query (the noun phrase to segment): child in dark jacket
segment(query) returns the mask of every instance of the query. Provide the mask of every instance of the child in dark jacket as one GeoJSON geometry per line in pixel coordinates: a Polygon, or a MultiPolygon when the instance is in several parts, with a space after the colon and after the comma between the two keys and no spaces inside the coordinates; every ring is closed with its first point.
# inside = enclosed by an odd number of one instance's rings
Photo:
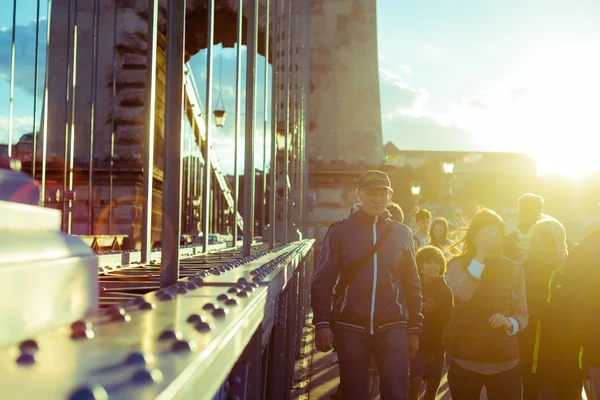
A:
{"type": "Polygon", "coordinates": [[[425,246],[419,250],[416,256],[416,262],[422,285],[423,300],[422,311],[424,316],[423,329],[418,353],[411,362],[410,373],[409,400],[417,400],[423,380],[427,381],[427,387],[424,400],[435,400],[440,383],[445,358],[445,354],[442,342],[442,335],[451,317],[453,310],[453,301],[452,292],[443,279],[446,269],[446,262],[444,254],[439,248],[432,246],[425,246]]]}

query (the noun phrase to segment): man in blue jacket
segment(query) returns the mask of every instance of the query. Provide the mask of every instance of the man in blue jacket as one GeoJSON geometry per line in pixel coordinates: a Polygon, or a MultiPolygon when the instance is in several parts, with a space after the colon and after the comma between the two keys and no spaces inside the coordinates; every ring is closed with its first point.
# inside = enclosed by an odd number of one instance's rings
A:
{"type": "Polygon", "coordinates": [[[412,233],[408,227],[391,220],[386,207],[393,193],[387,173],[373,170],[365,173],[360,179],[356,193],[359,203],[354,206],[349,217],[330,226],[324,238],[312,287],[312,304],[315,328],[315,343],[318,350],[326,352],[331,350],[334,336],[339,359],[342,396],[343,400],[364,399],[367,390],[369,362],[374,357],[380,379],[380,388],[382,399],[403,400],[407,398],[408,386],[409,358],[417,353],[423,317],[421,313],[422,298],[420,281],[415,260],[412,233]],[[366,259],[379,239],[381,244],[377,251],[366,259]]]}

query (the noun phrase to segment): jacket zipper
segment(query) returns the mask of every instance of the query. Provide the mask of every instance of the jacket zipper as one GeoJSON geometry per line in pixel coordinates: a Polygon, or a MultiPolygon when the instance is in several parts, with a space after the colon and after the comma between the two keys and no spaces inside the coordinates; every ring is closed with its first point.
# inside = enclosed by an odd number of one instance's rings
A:
{"type": "Polygon", "coordinates": [[[396,304],[399,306],[400,310],[402,316],[403,314],[403,308],[402,304],[399,301],[400,289],[397,289],[396,292],[397,292],[396,299],[396,304]]]}
{"type": "MultiPolygon", "coordinates": [[[[370,324],[370,334],[374,334],[374,320],[375,304],[375,300],[377,285],[377,272],[378,268],[377,261],[377,252],[374,253],[373,274],[372,299],[371,303],[370,324]]],[[[376,227],[378,220],[376,216],[373,225],[373,245],[377,244],[377,232],[376,227]]]]}

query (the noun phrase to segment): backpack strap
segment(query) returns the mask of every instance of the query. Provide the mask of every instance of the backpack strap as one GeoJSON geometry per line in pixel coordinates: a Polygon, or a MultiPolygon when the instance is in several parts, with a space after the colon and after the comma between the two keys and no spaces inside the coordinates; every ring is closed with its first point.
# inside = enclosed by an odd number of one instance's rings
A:
{"type": "Polygon", "coordinates": [[[346,289],[360,271],[377,252],[390,234],[394,223],[392,222],[386,222],[386,226],[384,231],[370,250],[362,257],[349,269],[347,274],[341,276],[335,288],[335,300],[337,300],[346,289]]]}

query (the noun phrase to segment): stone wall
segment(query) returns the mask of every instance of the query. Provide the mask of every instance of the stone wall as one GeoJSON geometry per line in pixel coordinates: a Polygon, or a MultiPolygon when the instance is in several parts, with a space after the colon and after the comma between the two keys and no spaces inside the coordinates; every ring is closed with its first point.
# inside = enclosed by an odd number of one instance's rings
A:
{"type": "Polygon", "coordinates": [[[317,240],[317,250],[329,225],[348,216],[351,207],[356,201],[355,191],[358,177],[367,169],[380,168],[384,161],[381,120],[377,47],[376,0],[311,0],[311,66],[309,128],[309,190],[315,194],[316,203],[309,216],[309,235],[317,240]]]}

